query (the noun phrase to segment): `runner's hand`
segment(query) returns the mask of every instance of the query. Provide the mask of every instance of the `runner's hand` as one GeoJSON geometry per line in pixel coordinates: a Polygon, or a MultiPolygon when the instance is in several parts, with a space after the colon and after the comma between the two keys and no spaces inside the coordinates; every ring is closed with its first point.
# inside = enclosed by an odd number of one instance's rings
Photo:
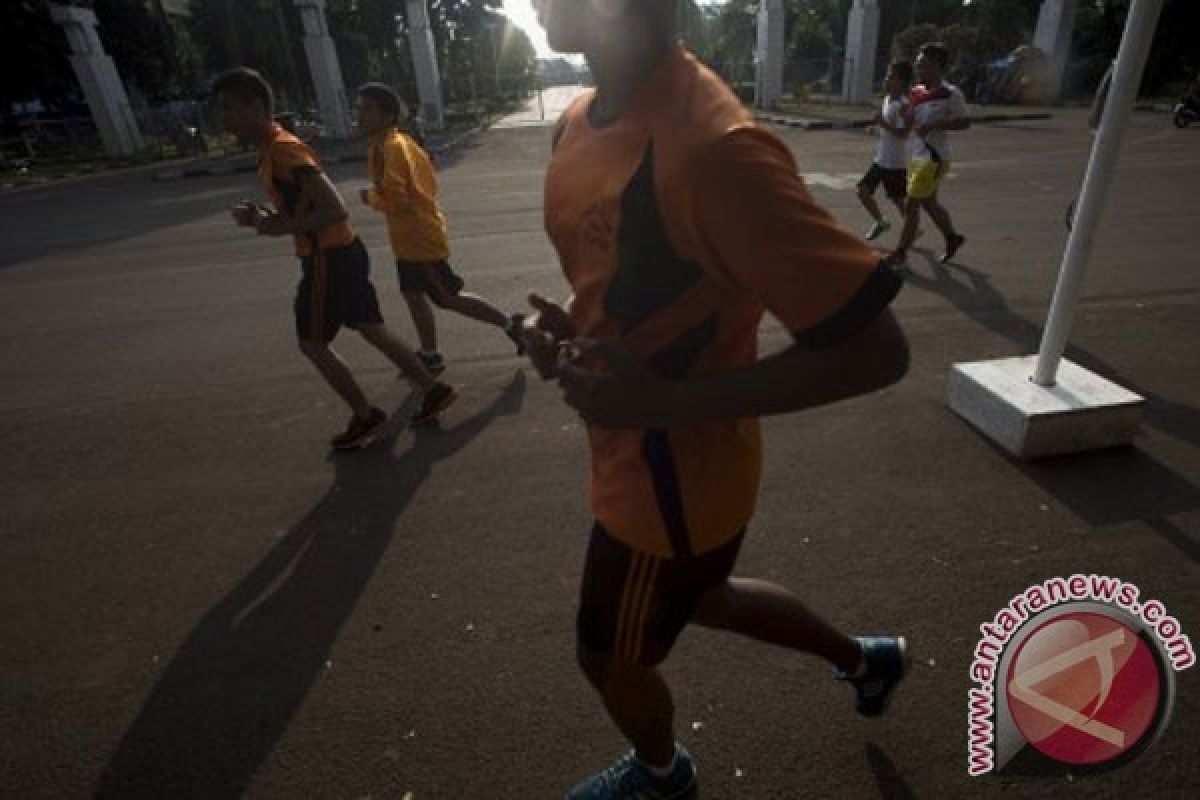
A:
{"type": "Polygon", "coordinates": [[[551,334],[545,331],[526,325],[521,334],[527,354],[541,378],[546,381],[557,377],[560,360],[560,343],[556,342],[551,334]]]}
{"type": "Polygon", "coordinates": [[[559,367],[565,356],[564,346],[575,336],[575,324],[562,306],[535,293],[531,293],[527,299],[536,312],[525,318],[521,332],[529,357],[542,378],[546,381],[557,376],[559,367]]]}
{"type": "Polygon", "coordinates": [[[259,215],[259,209],[253,203],[243,200],[230,209],[232,216],[238,226],[243,227],[256,227],[259,215]]]}
{"type": "Polygon", "coordinates": [[[280,236],[292,233],[290,220],[285,216],[279,213],[261,214],[261,211],[255,227],[257,231],[260,235],[271,236],[280,236]]]}
{"type": "Polygon", "coordinates": [[[526,325],[534,327],[553,336],[556,342],[568,341],[576,337],[578,333],[574,322],[567,311],[556,302],[535,293],[529,293],[528,298],[529,304],[535,309],[535,313],[526,317],[526,325]]]}
{"type": "Polygon", "coordinates": [[[662,378],[628,350],[613,342],[584,339],[578,339],[571,343],[578,354],[558,367],[558,383],[564,394],[564,401],[578,412],[587,423],[603,428],[622,429],[645,429],[670,427],[678,423],[677,416],[680,407],[674,389],[677,384],[662,378]],[[601,373],[580,365],[599,360],[607,365],[607,370],[601,373]]]}

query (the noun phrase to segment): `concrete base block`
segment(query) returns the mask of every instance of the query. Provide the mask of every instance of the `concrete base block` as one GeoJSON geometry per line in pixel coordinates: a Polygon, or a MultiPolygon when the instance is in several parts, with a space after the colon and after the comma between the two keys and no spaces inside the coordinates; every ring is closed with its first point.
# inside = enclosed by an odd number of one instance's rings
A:
{"type": "Polygon", "coordinates": [[[1143,398],[1067,360],[1062,360],[1054,387],[1041,387],[1031,380],[1037,357],[1032,355],[998,360],[957,364],[952,367],[948,389],[948,403],[951,409],[1013,455],[1023,459],[1031,459],[1129,444],[1137,430],[1145,402],[1143,398]]]}

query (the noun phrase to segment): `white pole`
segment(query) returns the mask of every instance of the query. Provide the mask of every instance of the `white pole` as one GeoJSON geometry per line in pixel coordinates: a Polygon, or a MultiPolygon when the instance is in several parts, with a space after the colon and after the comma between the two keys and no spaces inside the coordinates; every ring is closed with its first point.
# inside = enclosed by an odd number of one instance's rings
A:
{"type": "Polygon", "coordinates": [[[1093,146],[1076,211],[1075,223],[1070,233],[1032,379],[1040,386],[1053,386],[1074,318],[1074,309],[1091,251],[1094,232],[1104,207],[1108,189],[1164,0],[1134,0],[1128,15],[1120,46],[1109,97],[1093,146]]]}

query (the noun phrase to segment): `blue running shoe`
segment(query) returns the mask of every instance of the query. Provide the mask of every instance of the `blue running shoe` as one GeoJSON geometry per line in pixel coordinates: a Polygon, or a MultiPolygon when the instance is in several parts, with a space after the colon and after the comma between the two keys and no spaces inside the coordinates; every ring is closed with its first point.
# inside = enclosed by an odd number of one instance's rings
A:
{"type": "Polygon", "coordinates": [[[852,684],[856,691],[856,709],[859,714],[869,717],[878,717],[885,711],[893,691],[907,671],[907,643],[903,637],[857,637],[862,650],[866,673],[856,678],[841,670],[834,670],[835,678],[852,684]]]}
{"type": "Polygon", "coordinates": [[[632,751],[624,755],[616,764],[575,786],[567,795],[567,800],[682,800],[693,797],[696,787],[696,769],[691,757],[683,746],[677,743],[674,766],[670,774],[661,778],[654,775],[632,751]]]}

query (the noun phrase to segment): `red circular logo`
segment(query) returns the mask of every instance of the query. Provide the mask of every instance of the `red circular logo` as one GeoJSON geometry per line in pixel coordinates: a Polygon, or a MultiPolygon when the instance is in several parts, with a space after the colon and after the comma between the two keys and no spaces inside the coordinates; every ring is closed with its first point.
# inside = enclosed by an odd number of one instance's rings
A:
{"type": "Polygon", "coordinates": [[[1139,743],[1155,720],[1161,700],[1161,680],[1155,655],[1145,641],[1121,621],[1097,612],[1066,613],[1038,627],[1020,646],[1008,669],[1006,688],[1012,719],[1026,740],[1045,755],[1069,764],[1096,764],[1121,756],[1139,743]]]}

